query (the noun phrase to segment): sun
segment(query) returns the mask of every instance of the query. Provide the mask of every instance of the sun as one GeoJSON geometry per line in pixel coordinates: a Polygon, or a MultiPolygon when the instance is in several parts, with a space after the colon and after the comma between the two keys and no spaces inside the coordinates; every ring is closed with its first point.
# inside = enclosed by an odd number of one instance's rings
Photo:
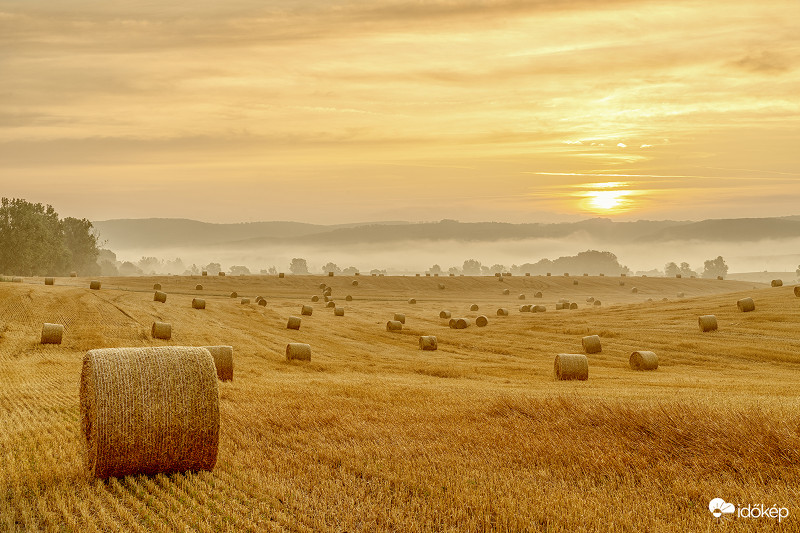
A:
{"type": "Polygon", "coordinates": [[[611,214],[626,211],[632,207],[632,198],[637,192],[627,188],[629,184],[624,182],[605,182],[603,183],[590,183],[581,185],[582,191],[575,195],[583,199],[580,202],[584,209],[594,212],[611,214]]]}
{"type": "Polygon", "coordinates": [[[599,210],[613,210],[619,206],[624,202],[627,191],[591,191],[586,193],[587,203],[589,207],[599,210]]]}

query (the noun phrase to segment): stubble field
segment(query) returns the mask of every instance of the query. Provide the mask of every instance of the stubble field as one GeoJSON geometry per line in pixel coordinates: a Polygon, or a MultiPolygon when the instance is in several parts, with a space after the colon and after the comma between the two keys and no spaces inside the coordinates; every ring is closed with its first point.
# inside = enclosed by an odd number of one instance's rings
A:
{"type": "Polygon", "coordinates": [[[798,531],[800,439],[798,380],[800,376],[800,301],[790,288],[724,280],[597,277],[490,277],[200,276],[180,277],[104,278],[101,291],[88,290],[88,278],[57,278],[55,286],[44,286],[42,278],[26,278],[23,283],[0,283],[0,531],[798,531]],[[93,481],[86,478],[79,415],[78,385],[84,352],[101,347],[233,345],[234,381],[220,384],[220,451],[215,471],[93,481]],[[589,381],[555,382],[552,362],[557,353],[581,353],[582,336],[599,334],[603,353],[590,355],[589,381]],[[783,520],[731,518],[720,524],[708,511],[708,501],[717,496],[736,504],[788,507],[792,515],[783,520]],[[634,350],[653,350],[660,358],[657,372],[633,372],[627,359],[634,350]],[[64,342],[59,346],[38,344],[44,322],[65,324],[64,342]],[[291,341],[311,344],[312,362],[285,361],[285,346],[291,341]],[[322,301],[311,303],[324,282],[346,314],[338,318],[322,301]],[[438,314],[443,309],[474,320],[468,329],[452,330],[438,314]],[[171,341],[150,339],[150,326],[155,320],[173,323],[171,341]],[[286,320],[305,304],[315,307],[298,331],[286,329],[286,320]],[[702,334],[697,325],[698,315],[716,314],[720,330],[702,334]],[[417,344],[420,335],[437,335],[439,350],[422,352],[417,344]],[[735,302],[746,295],[756,300],[755,312],[739,313],[735,302]],[[402,332],[385,331],[395,312],[406,313],[402,332]],[[554,304],[563,297],[579,303],[579,309],[555,311],[554,304]],[[520,313],[520,304],[545,304],[546,313],[520,313]],[[155,282],[169,295],[165,304],[152,301],[155,282]],[[205,297],[207,309],[192,310],[191,299],[205,297]],[[489,326],[476,328],[474,317],[486,314],[489,326]],[[254,304],[258,294],[268,299],[266,308],[254,304]],[[495,316],[498,307],[509,308],[509,317],[495,316]],[[591,296],[603,301],[599,308],[585,302],[591,296]]]}

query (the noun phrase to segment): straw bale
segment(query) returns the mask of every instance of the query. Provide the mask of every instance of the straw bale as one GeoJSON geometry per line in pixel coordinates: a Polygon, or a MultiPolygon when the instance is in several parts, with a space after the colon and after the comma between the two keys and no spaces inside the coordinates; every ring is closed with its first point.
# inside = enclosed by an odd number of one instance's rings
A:
{"type": "Polygon", "coordinates": [[[71,272],[70,273],[70,277],[77,277],[77,272],[73,271],[71,272]]]}
{"type": "Polygon", "coordinates": [[[755,305],[753,299],[749,297],[738,299],[737,304],[738,309],[743,312],[749,312],[755,310],[755,305]]]}
{"type": "Polygon", "coordinates": [[[470,311],[477,311],[479,310],[479,306],[476,304],[472,304],[470,307],[470,311]]]}
{"type": "Polygon", "coordinates": [[[503,295],[508,295],[510,294],[510,290],[508,289],[504,289],[502,292],[503,295]]]}
{"type": "Polygon", "coordinates": [[[497,311],[497,316],[508,316],[509,314],[509,312],[507,308],[498,308],[497,311]]]}
{"type": "Polygon", "coordinates": [[[543,298],[543,293],[540,291],[539,291],[534,294],[534,298],[543,298]]]}
{"type": "Polygon", "coordinates": [[[438,349],[438,342],[436,336],[420,336],[419,341],[419,345],[421,350],[429,351],[433,351],[438,349]]]}
{"type": "Polygon", "coordinates": [[[395,320],[391,320],[386,322],[386,330],[389,331],[398,331],[402,330],[402,328],[403,324],[399,321],[395,320]]]}
{"type": "Polygon", "coordinates": [[[235,291],[234,291],[230,294],[230,298],[236,298],[238,297],[238,293],[235,291]]]}
{"type": "Polygon", "coordinates": [[[601,301],[596,299],[593,303],[594,306],[601,306],[601,301]]]}
{"type": "Polygon", "coordinates": [[[637,351],[632,353],[629,360],[630,368],[633,370],[643,370],[641,371],[656,370],[658,367],[658,357],[653,351],[637,351]]]}
{"type": "Polygon", "coordinates": [[[311,316],[313,312],[313,310],[312,306],[304,305],[303,305],[301,309],[301,315],[307,316],[311,316]]]}
{"type": "Polygon", "coordinates": [[[203,290],[203,285],[201,284],[197,284],[195,288],[195,290],[203,290]]]}
{"type": "Polygon", "coordinates": [[[287,323],[287,329],[299,330],[301,325],[301,319],[300,317],[290,316],[287,323]]]}
{"type": "Polygon", "coordinates": [[[315,295],[311,297],[311,301],[314,302],[318,302],[319,300],[319,296],[315,295]]]}
{"type": "Polygon", "coordinates": [[[301,343],[288,343],[286,349],[286,360],[296,360],[311,361],[311,350],[310,345],[301,343]]]}
{"type": "Polygon", "coordinates": [[[438,284],[438,288],[439,290],[443,290],[445,289],[445,285],[441,283],[438,284]]]}
{"type": "Polygon", "coordinates": [[[54,277],[45,277],[44,282],[45,285],[54,285],[55,279],[54,277]]]}
{"type": "Polygon", "coordinates": [[[800,286],[795,286],[794,289],[794,294],[796,297],[800,297],[800,286]]]}
{"type": "Polygon", "coordinates": [[[519,308],[519,312],[531,312],[532,308],[532,305],[530,304],[524,304],[526,305],[521,305],[519,308]]]}
{"type": "Polygon", "coordinates": [[[451,329],[454,329],[456,321],[456,319],[454,318],[450,318],[448,324],[451,329]]]}
{"type": "Polygon", "coordinates": [[[398,321],[403,324],[405,324],[406,320],[406,318],[405,314],[401,313],[394,313],[394,315],[393,320],[398,321]]]}
{"type": "Polygon", "coordinates": [[[575,302],[573,302],[569,304],[568,309],[573,310],[578,309],[578,304],[575,302]]]}
{"type": "Polygon", "coordinates": [[[351,285],[355,287],[356,286],[358,286],[358,282],[357,280],[353,280],[351,283],[351,285]]]}
{"type": "Polygon", "coordinates": [[[776,279],[771,281],[771,286],[774,287],[780,287],[783,285],[783,281],[780,279],[776,279]]]}
{"type": "Polygon", "coordinates": [[[467,318],[457,318],[454,325],[454,329],[464,329],[468,327],[471,323],[469,319],[467,318]]]}
{"type": "Polygon", "coordinates": [[[589,354],[602,352],[602,350],[600,337],[597,335],[590,335],[582,338],[582,344],[584,352],[589,354]]]}
{"type": "Polygon", "coordinates": [[[213,358],[217,374],[219,380],[224,381],[233,381],[233,348],[230,346],[204,346],[211,354],[213,358]]]}
{"type": "Polygon", "coordinates": [[[485,327],[488,323],[488,319],[485,315],[481,315],[476,318],[476,325],[479,327],[485,327]]]}
{"type": "Polygon", "coordinates": [[[443,319],[448,319],[452,317],[451,311],[447,310],[443,310],[439,312],[439,317],[443,319]]]}
{"type": "Polygon", "coordinates": [[[159,291],[157,290],[162,290],[162,287],[160,283],[155,283],[153,286],[153,290],[159,291]]]}
{"type": "Polygon", "coordinates": [[[344,308],[340,307],[334,307],[334,316],[344,316],[344,308]]]}
{"type": "Polygon", "coordinates": [[[101,287],[101,282],[96,280],[92,280],[91,282],[90,280],[90,289],[93,290],[99,290],[101,287]]]}
{"type": "Polygon", "coordinates": [[[353,297],[351,295],[347,295],[345,298],[346,301],[352,301],[353,299],[353,297]]]}
{"type": "Polygon", "coordinates": [[[328,302],[327,301],[326,308],[335,308],[336,306],[335,302],[332,300],[328,302]]]}
{"type": "Polygon", "coordinates": [[[250,298],[242,298],[241,300],[241,304],[250,304],[250,298]]]}
{"type": "Polygon", "coordinates": [[[698,323],[701,331],[704,332],[713,331],[718,329],[717,319],[715,315],[703,315],[698,318],[698,323]]]}
{"type": "Polygon", "coordinates": [[[526,295],[524,294],[519,294],[518,297],[519,300],[524,300],[526,299],[526,295]]]}
{"type": "Polygon", "coordinates": [[[226,275],[226,273],[221,271],[221,272],[218,273],[218,276],[221,277],[225,277],[226,275]]]}
{"type": "Polygon", "coordinates": [[[631,290],[631,293],[635,294],[638,293],[638,289],[637,287],[633,287],[631,290]]]}
{"type": "Polygon", "coordinates": [[[415,304],[417,303],[415,298],[410,298],[408,301],[409,304],[415,304]]]}
{"type": "Polygon", "coordinates": [[[201,275],[204,276],[208,276],[208,272],[206,271],[202,271],[201,275]]]}
{"type": "Polygon", "coordinates": [[[266,307],[267,303],[267,300],[263,298],[261,298],[257,303],[257,305],[261,306],[266,307]]]}
{"type": "Polygon", "coordinates": [[[44,323],[43,326],[41,336],[41,344],[61,344],[63,336],[64,326],[60,324],[44,323]]]}
{"type": "Polygon", "coordinates": [[[155,339],[160,339],[167,340],[171,339],[171,335],[172,327],[170,323],[156,321],[152,324],[151,329],[151,337],[155,339]]]}
{"type": "Polygon", "coordinates": [[[153,301],[163,303],[165,303],[167,298],[167,294],[166,293],[159,290],[154,291],[154,297],[153,301]]]}
{"type": "Polygon", "coordinates": [[[80,411],[86,454],[86,465],[89,475],[96,478],[121,477],[134,474],[154,474],[213,469],[216,463],[219,439],[219,395],[213,357],[206,348],[176,347],[163,347],[98,349],[87,352],[83,360],[80,387],[80,411]]]}
{"type": "Polygon", "coordinates": [[[546,312],[546,307],[543,305],[533,305],[535,306],[531,306],[531,312],[546,312]]]}
{"type": "Polygon", "coordinates": [[[206,305],[206,303],[204,299],[194,298],[192,301],[192,307],[195,309],[205,309],[206,305]]]}
{"type": "Polygon", "coordinates": [[[558,380],[588,380],[588,358],[583,354],[559,354],[555,357],[554,366],[555,378],[558,380]]]}

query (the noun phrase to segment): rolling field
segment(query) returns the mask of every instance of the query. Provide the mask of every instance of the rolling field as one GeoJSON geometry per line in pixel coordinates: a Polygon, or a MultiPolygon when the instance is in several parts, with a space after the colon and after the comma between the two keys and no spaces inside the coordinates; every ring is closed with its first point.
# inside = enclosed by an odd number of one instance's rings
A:
{"type": "Polygon", "coordinates": [[[667,531],[800,531],[800,302],[792,288],[725,280],[598,277],[445,277],[298,276],[198,277],[102,278],[102,290],[90,291],[88,278],[57,278],[55,286],[44,286],[42,278],[26,278],[23,283],[0,283],[0,530],[15,531],[667,531]],[[102,347],[233,345],[234,381],[220,384],[220,450],[215,471],[94,481],[86,479],[77,392],[84,352],[102,347]],[[553,359],[557,353],[581,353],[582,336],[599,334],[604,350],[591,356],[588,382],[560,382],[553,379],[553,359]],[[783,520],[731,518],[720,524],[708,511],[709,500],[718,497],[732,503],[787,507],[792,514],[783,520]],[[634,350],[653,350],[660,358],[657,372],[633,372],[627,359],[634,350]],[[38,344],[44,322],[66,325],[61,346],[38,344]],[[291,341],[311,344],[312,362],[285,361],[285,347],[291,341]],[[310,302],[325,282],[346,314],[339,318],[322,302],[310,302]],[[473,320],[469,329],[452,330],[438,314],[444,309],[473,320]],[[298,331],[286,330],[286,321],[305,304],[315,307],[298,331]],[[171,341],[149,338],[155,320],[173,323],[171,341]],[[716,314],[720,330],[702,334],[697,325],[698,315],[716,314]],[[437,335],[439,351],[420,351],[419,335],[437,335]],[[755,300],[755,312],[739,313],[735,301],[749,295],[755,300]],[[385,331],[395,312],[406,314],[402,332],[385,331]],[[519,313],[520,304],[545,304],[546,313],[519,313]],[[561,297],[579,303],[579,310],[554,310],[561,297]],[[169,295],[165,304],[152,301],[154,282],[169,295]],[[192,297],[206,298],[206,310],[191,309],[192,297]],[[483,313],[489,326],[477,328],[473,319],[483,313]],[[266,308],[254,304],[258,294],[268,299],[266,308]],[[498,307],[509,308],[509,317],[495,316],[498,307]],[[590,296],[603,301],[599,308],[585,302],[590,296]]]}

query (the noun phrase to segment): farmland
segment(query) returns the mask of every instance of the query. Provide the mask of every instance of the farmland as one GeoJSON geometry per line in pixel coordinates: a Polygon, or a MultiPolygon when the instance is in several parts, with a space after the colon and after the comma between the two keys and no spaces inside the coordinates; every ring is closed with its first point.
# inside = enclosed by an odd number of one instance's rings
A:
{"type": "Polygon", "coordinates": [[[728,501],[789,507],[793,515],[780,524],[770,519],[731,519],[725,531],[776,531],[796,528],[800,455],[800,421],[797,385],[800,374],[800,302],[792,288],[725,280],[581,276],[483,277],[264,276],[101,278],[102,290],[90,290],[87,278],[58,278],[52,287],[35,277],[0,287],[0,531],[712,531],[716,526],[707,502],[718,496],[728,501]],[[220,383],[220,448],[216,469],[206,472],[90,480],[85,473],[79,413],[78,385],[83,354],[93,348],[132,346],[207,346],[234,346],[234,381],[220,383]],[[599,334],[603,352],[590,355],[588,381],[554,381],[553,360],[557,353],[581,353],[581,337],[599,334]],[[657,372],[633,372],[627,358],[635,350],[652,350],[660,358],[657,372]],[[45,321],[66,326],[62,345],[40,345],[38,336],[45,321]],[[312,361],[286,361],[285,348],[290,341],[312,345],[312,361]],[[172,323],[172,340],[152,340],[149,329],[155,320],[172,323]],[[298,331],[286,329],[286,321],[305,304],[315,307],[298,331]],[[320,283],[328,284],[343,316],[310,297],[321,294],[320,283]],[[702,334],[697,325],[698,315],[716,314],[720,330],[702,334]],[[450,329],[440,310],[473,320],[467,330],[450,329]],[[402,331],[389,333],[384,325],[397,312],[407,315],[402,331]],[[436,335],[438,351],[420,351],[419,335],[436,335]],[[738,312],[735,301],[749,295],[756,303],[755,312],[738,312]],[[519,304],[546,304],[545,313],[520,313],[519,304]],[[168,294],[166,304],[152,301],[155,282],[168,294]],[[578,310],[554,310],[561,298],[579,303],[578,310]],[[206,310],[191,309],[194,296],[206,299],[206,310]],[[488,327],[475,327],[476,316],[487,315],[488,327]],[[509,308],[509,317],[495,316],[499,307],[509,308]],[[588,296],[601,300],[600,307],[585,302],[588,296]],[[258,295],[267,299],[266,307],[254,304],[258,295]]]}

